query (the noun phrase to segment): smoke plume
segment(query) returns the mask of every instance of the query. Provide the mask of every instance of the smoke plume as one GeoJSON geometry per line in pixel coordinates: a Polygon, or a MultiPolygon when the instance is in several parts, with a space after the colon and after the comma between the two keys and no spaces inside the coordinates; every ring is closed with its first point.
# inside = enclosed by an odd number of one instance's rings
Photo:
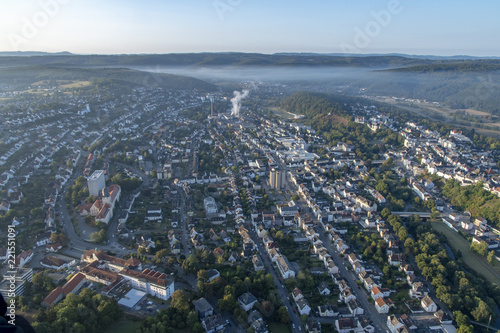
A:
{"type": "Polygon", "coordinates": [[[239,117],[240,110],[241,106],[241,100],[245,98],[249,95],[249,90],[244,89],[241,94],[239,91],[234,91],[234,96],[231,100],[232,106],[231,115],[236,116],[234,117],[239,117]]]}

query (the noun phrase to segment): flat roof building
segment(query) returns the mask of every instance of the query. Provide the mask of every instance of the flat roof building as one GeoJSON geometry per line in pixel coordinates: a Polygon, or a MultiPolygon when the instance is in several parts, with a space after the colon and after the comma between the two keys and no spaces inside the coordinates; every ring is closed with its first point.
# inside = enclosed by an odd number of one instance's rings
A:
{"type": "Polygon", "coordinates": [[[102,190],[103,189],[105,188],[105,179],[104,170],[96,170],[87,180],[89,192],[89,194],[94,196],[98,196],[102,190]]]}

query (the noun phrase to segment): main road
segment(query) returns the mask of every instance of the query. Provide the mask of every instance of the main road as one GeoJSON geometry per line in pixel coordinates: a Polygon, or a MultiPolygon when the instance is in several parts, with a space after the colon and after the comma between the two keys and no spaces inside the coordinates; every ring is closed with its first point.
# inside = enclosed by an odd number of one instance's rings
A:
{"type": "Polygon", "coordinates": [[[284,306],[286,307],[290,317],[290,321],[292,324],[292,332],[302,332],[302,325],[300,317],[298,313],[294,311],[292,303],[290,301],[289,293],[286,288],[281,282],[277,272],[264,247],[262,240],[258,237],[252,228],[249,232],[252,239],[257,246],[260,255],[266,268],[266,272],[270,273],[273,277],[278,293],[278,295],[283,302],[284,306]]]}
{"type": "MultiPolygon", "coordinates": [[[[386,320],[386,316],[378,313],[375,307],[368,299],[368,294],[359,287],[353,272],[348,270],[345,266],[344,260],[340,258],[338,253],[332,245],[331,241],[324,232],[319,232],[320,240],[321,240],[339,269],[339,273],[346,281],[350,287],[352,292],[356,297],[357,300],[365,311],[365,315],[369,317],[373,322],[377,332],[382,332],[387,330],[386,320]]],[[[297,201],[296,204],[305,212],[312,213],[305,203],[302,199],[297,201]]],[[[288,169],[279,159],[275,154],[275,160],[281,169],[288,170],[288,169]]],[[[293,189],[288,177],[286,177],[285,186],[292,193],[293,189]]]]}

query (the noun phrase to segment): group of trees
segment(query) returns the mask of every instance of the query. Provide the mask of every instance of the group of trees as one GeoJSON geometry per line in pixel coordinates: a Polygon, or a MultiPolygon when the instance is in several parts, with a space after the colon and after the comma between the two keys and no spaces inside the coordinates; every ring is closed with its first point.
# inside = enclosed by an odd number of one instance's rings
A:
{"type": "Polygon", "coordinates": [[[106,229],[103,228],[90,234],[90,239],[95,243],[99,243],[97,244],[103,243],[106,241],[107,237],[107,233],[106,229]]]}
{"type": "Polygon", "coordinates": [[[472,242],[471,246],[471,250],[476,253],[487,258],[488,262],[492,263],[493,264],[495,256],[495,252],[493,250],[489,251],[488,250],[488,244],[484,241],[482,241],[478,243],[476,242],[472,242]]]}
{"type": "MultiPolygon", "coordinates": [[[[412,192],[406,185],[406,177],[401,178],[394,176],[392,171],[388,170],[379,173],[375,168],[371,168],[369,173],[375,180],[373,187],[384,196],[387,202],[394,211],[400,211],[404,210],[406,202],[408,202],[413,196],[412,192]]],[[[381,171],[389,167],[393,160],[389,159],[380,166],[381,171]]],[[[371,177],[365,175],[364,181],[365,183],[369,182],[371,177]]]]}
{"type": "Polygon", "coordinates": [[[135,177],[130,178],[121,172],[117,173],[111,177],[111,183],[119,185],[124,193],[132,192],[133,191],[140,187],[141,183],[141,181],[139,178],[135,177]]]}
{"type": "Polygon", "coordinates": [[[26,283],[26,288],[25,293],[21,296],[16,296],[16,307],[21,311],[25,312],[34,309],[40,309],[41,303],[46,296],[56,287],[54,283],[50,277],[46,276],[41,273],[35,273],[32,278],[31,283],[26,283]]]}
{"type": "Polygon", "coordinates": [[[289,319],[285,310],[281,310],[282,304],[275,287],[272,275],[263,271],[255,272],[250,261],[246,260],[241,264],[235,266],[219,263],[218,259],[209,251],[197,251],[182,262],[182,267],[185,272],[197,275],[197,286],[198,292],[196,297],[204,297],[208,299],[214,297],[218,299],[218,308],[222,313],[229,312],[234,316],[236,320],[245,325],[248,316],[245,311],[241,309],[236,299],[245,292],[249,291],[260,300],[258,307],[265,317],[272,318],[276,315],[281,322],[287,323],[289,319]],[[220,273],[220,277],[214,279],[208,282],[206,270],[216,268],[220,273]]]}
{"type": "Polygon", "coordinates": [[[216,147],[211,147],[209,144],[201,143],[198,149],[198,170],[201,174],[205,173],[210,174],[208,173],[222,174],[222,161],[224,160],[224,156],[220,148],[216,147]]]}
{"type": "Polygon", "coordinates": [[[353,105],[359,100],[349,97],[325,94],[321,93],[300,92],[294,94],[282,101],[281,106],[291,112],[307,116],[307,123],[326,139],[328,144],[334,146],[340,141],[354,145],[354,151],[357,157],[366,160],[370,159],[374,160],[378,159],[385,150],[385,146],[402,146],[404,142],[404,138],[400,135],[388,129],[382,129],[374,132],[365,125],[354,122],[347,105],[353,105]]]}
{"type": "Polygon", "coordinates": [[[418,268],[423,276],[429,281],[436,292],[436,296],[450,308],[455,313],[455,319],[459,325],[459,332],[471,332],[467,318],[471,318],[477,321],[484,322],[488,319],[490,315],[494,315],[493,308],[500,299],[500,290],[498,286],[487,283],[482,277],[469,273],[462,268],[460,260],[452,260],[448,255],[446,250],[441,241],[431,230],[429,224],[424,224],[412,221],[410,225],[411,234],[415,240],[407,239],[405,246],[414,257],[418,268]],[[456,317],[464,319],[459,321],[456,317]]]}
{"type": "Polygon", "coordinates": [[[35,317],[33,326],[37,333],[51,333],[76,332],[80,333],[89,332],[103,332],[115,322],[122,317],[123,313],[119,307],[116,300],[97,293],[88,288],[84,288],[79,295],[73,294],[68,294],[65,299],[53,307],[47,309],[41,308],[35,317]]]}
{"type": "Polygon", "coordinates": [[[481,216],[487,219],[491,223],[500,228],[500,199],[492,193],[483,188],[483,184],[481,181],[475,185],[465,186],[461,186],[459,181],[452,179],[446,181],[445,185],[443,186],[442,193],[447,197],[448,197],[453,205],[464,211],[469,210],[473,216],[481,216]]]}
{"type": "Polygon", "coordinates": [[[75,207],[79,205],[83,200],[89,198],[89,193],[86,181],[83,176],[79,176],[74,182],[73,185],[67,187],[67,190],[65,194],[65,198],[68,203],[70,203],[71,207],[75,207]]]}
{"type": "Polygon", "coordinates": [[[179,289],[174,292],[171,297],[171,306],[163,310],[160,310],[156,316],[148,316],[142,323],[140,329],[140,333],[173,333],[175,329],[182,330],[189,328],[195,333],[201,333],[204,331],[202,326],[194,309],[190,306],[191,296],[179,289]]]}

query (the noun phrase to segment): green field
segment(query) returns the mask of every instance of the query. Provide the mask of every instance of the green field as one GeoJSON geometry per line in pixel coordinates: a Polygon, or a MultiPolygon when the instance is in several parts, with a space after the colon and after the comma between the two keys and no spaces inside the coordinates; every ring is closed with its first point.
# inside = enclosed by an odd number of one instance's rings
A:
{"type": "Polygon", "coordinates": [[[130,320],[130,319],[124,317],[114,325],[110,328],[108,329],[106,333],[135,333],[139,331],[139,329],[141,322],[139,321],[130,320]]]}
{"type": "Polygon", "coordinates": [[[286,111],[278,107],[272,107],[270,108],[269,108],[273,113],[282,118],[288,119],[289,120],[294,119],[294,115],[293,114],[286,111]]]}
{"type": "Polygon", "coordinates": [[[289,327],[281,323],[273,322],[268,325],[271,333],[291,333],[291,331],[289,327]]]}
{"type": "Polygon", "coordinates": [[[484,258],[472,252],[470,248],[470,244],[464,238],[441,222],[431,222],[432,228],[438,232],[444,234],[448,241],[448,243],[455,251],[459,250],[462,254],[462,259],[467,266],[481,275],[490,282],[500,286],[500,277],[498,263],[497,266],[490,266],[484,258]]]}

